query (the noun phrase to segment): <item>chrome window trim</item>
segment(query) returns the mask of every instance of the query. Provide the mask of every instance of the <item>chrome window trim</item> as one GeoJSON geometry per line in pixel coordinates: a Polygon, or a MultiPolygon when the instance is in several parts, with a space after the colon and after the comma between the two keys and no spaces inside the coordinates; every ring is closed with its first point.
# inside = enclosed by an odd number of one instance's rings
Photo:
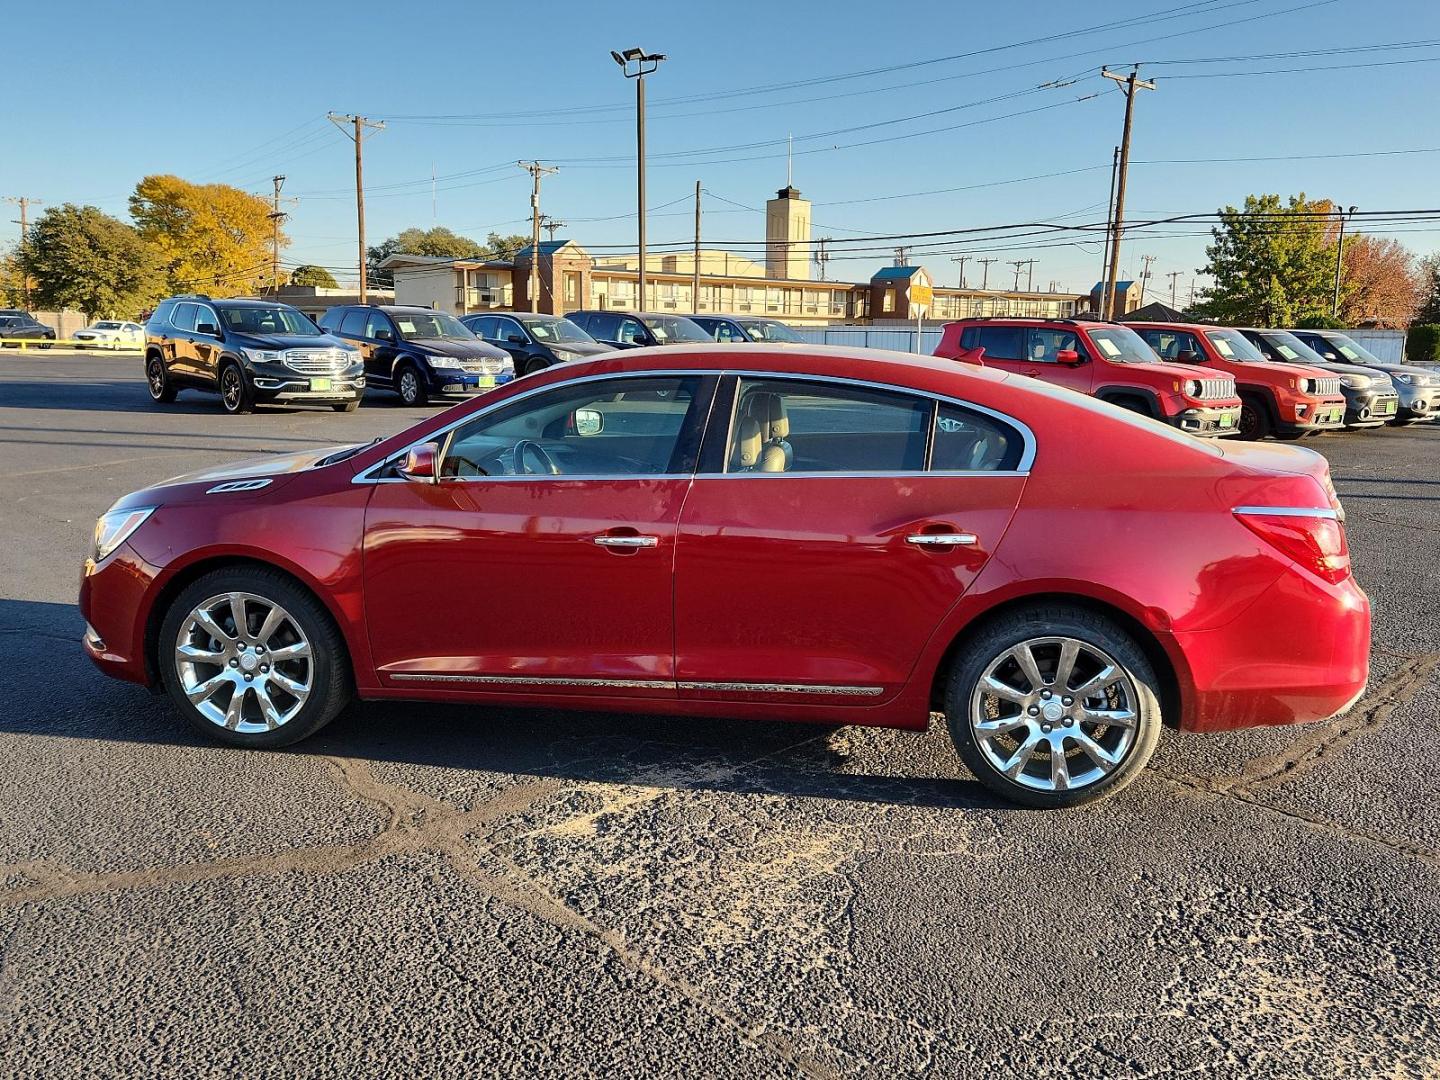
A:
{"type": "Polygon", "coordinates": [[[810,684],[710,681],[679,681],[668,679],[613,679],[584,677],[526,676],[509,676],[457,673],[405,672],[381,672],[387,677],[398,681],[415,682],[459,683],[479,685],[640,689],[683,690],[710,690],[744,693],[802,694],[832,696],[878,697],[884,694],[884,687],[860,685],[810,684]]]}
{"type": "Polygon", "coordinates": [[[1289,517],[1313,517],[1334,520],[1339,520],[1339,513],[1332,508],[1282,507],[1256,506],[1239,506],[1232,508],[1232,513],[1238,515],[1255,515],[1289,517]]]}
{"type": "MultiPolygon", "coordinates": [[[[699,368],[694,369],[666,369],[589,375],[531,388],[457,419],[391,454],[356,474],[351,482],[357,484],[409,483],[401,478],[380,479],[371,475],[397,460],[403,459],[412,447],[427,442],[444,443],[455,429],[498,409],[558,387],[619,378],[655,378],[692,376],[817,381],[877,390],[910,394],[971,410],[1011,426],[1020,433],[1024,446],[1015,470],[998,471],[984,470],[962,472],[917,470],[850,472],[717,473],[535,476],[460,478],[447,479],[446,483],[459,482],[523,480],[561,481],[574,480],[640,480],[671,479],[684,476],[699,478],[803,477],[962,476],[1027,476],[1037,453],[1034,431],[1020,419],[973,402],[943,394],[869,380],[790,372],[744,371],[722,368],[699,368]]],[[[723,438],[728,448],[736,405],[732,401],[732,413],[723,438]]]]}

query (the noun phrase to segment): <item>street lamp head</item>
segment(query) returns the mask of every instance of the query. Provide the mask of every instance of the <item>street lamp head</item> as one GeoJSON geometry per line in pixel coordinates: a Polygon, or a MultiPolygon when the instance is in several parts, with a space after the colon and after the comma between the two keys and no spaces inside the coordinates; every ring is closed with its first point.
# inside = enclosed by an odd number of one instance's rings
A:
{"type": "Polygon", "coordinates": [[[623,68],[626,63],[626,58],[620,53],[611,49],[610,54],[617,64],[623,68]]]}

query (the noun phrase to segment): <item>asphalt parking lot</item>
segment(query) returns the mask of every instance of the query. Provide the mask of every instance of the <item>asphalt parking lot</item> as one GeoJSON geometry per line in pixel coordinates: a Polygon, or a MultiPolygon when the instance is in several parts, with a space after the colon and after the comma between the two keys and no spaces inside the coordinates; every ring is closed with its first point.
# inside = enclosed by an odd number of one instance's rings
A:
{"type": "Polygon", "coordinates": [[[1372,687],[1347,718],[1305,727],[1202,737],[1167,732],[1151,770],[1117,798],[1087,810],[1050,814],[1006,808],[970,779],[938,727],[928,734],[397,704],[356,706],[314,739],[285,753],[238,752],[193,737],[159,697],[101,677],[82,655],[75,594],[94,519],[120,494],[163,477],[247,456],[370,439],[426,414],[374,394],[357,414],[285,409],[226,418],[215,399],[188,394],[166,409],[150,405],[137,358],[56,353],[0,356],[0,1051],[8,1076],[386,1076],[512,1074],[1085,1076],[1196,1073],[1235,1076],[1440,1075],[1440,798],[1440,640],[1435,534],[1440,523],[1440,430],[1408,429],[1319,439],[1347,508],[1356,572],[1376,607],[1372,687]]]}

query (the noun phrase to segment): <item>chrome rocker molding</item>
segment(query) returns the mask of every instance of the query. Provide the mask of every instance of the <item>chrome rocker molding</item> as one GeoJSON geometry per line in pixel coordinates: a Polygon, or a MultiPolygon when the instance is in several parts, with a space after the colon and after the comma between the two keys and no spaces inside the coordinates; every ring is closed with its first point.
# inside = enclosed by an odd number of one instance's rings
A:
{"type": "Polygon", "coordinates": [[[674,681],[670,680],[500,676],[488,675],[421,673],[385,673],[386,677],[399,681],[432,682],[504,686],[573,687],[592,688],[631,688],[669,690],[713,690],[737,693],[807,694],[834,696],[876,697],[883,694],[883,687],[737,682],[674,681]]]}

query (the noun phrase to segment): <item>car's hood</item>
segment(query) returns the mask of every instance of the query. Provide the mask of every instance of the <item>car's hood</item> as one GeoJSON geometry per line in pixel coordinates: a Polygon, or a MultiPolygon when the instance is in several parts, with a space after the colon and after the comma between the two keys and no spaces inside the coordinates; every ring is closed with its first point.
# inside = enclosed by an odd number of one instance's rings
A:
{"type": "Polygon", "coordinates": [[[482,341],[470,341],[436,338],[406,338],[405,344],[431,354],[459,358],[500,359],[510,355],[497,347],[482,341]]]}
{"type": "Polygon", "coordinates": [[[116,504],[117,508],[132,505],[152,505],[178,502],[207,495],[218,485],[248,481],[257,481],[253,488],[240,488],[214,493],[232,499],[253,497],[276,490],[302,472],[315,466],[325,459],[350,447],[337,445],[281,454],[263,455],[170,478],[128,495],[116,504]]]}
{"type": "Polygon", "coordinates": [[[1334,362],[1327,362],[1322,369],[1340,375],[1362,375],[1379,383],[1381,388],[1393,385],[1386,372],[1376,367],[1334,362]]]}
{"type": "Polygon", "coordinates": [[[1233,381],[1233,377],[1227,372],[1209,369],[1203,366],[1160,361],[1125,365],[1141,371],[1179,380],[1206,379],[1228,379],[1233,381]]]}
{"type": "Polygon", "coordinates": [[[599,342],[574,342],[570,343],[554,343],[547,346],[555,354],[568,353],[580,356],[590,356],[615,351],[613,347],[599,342]]]}

